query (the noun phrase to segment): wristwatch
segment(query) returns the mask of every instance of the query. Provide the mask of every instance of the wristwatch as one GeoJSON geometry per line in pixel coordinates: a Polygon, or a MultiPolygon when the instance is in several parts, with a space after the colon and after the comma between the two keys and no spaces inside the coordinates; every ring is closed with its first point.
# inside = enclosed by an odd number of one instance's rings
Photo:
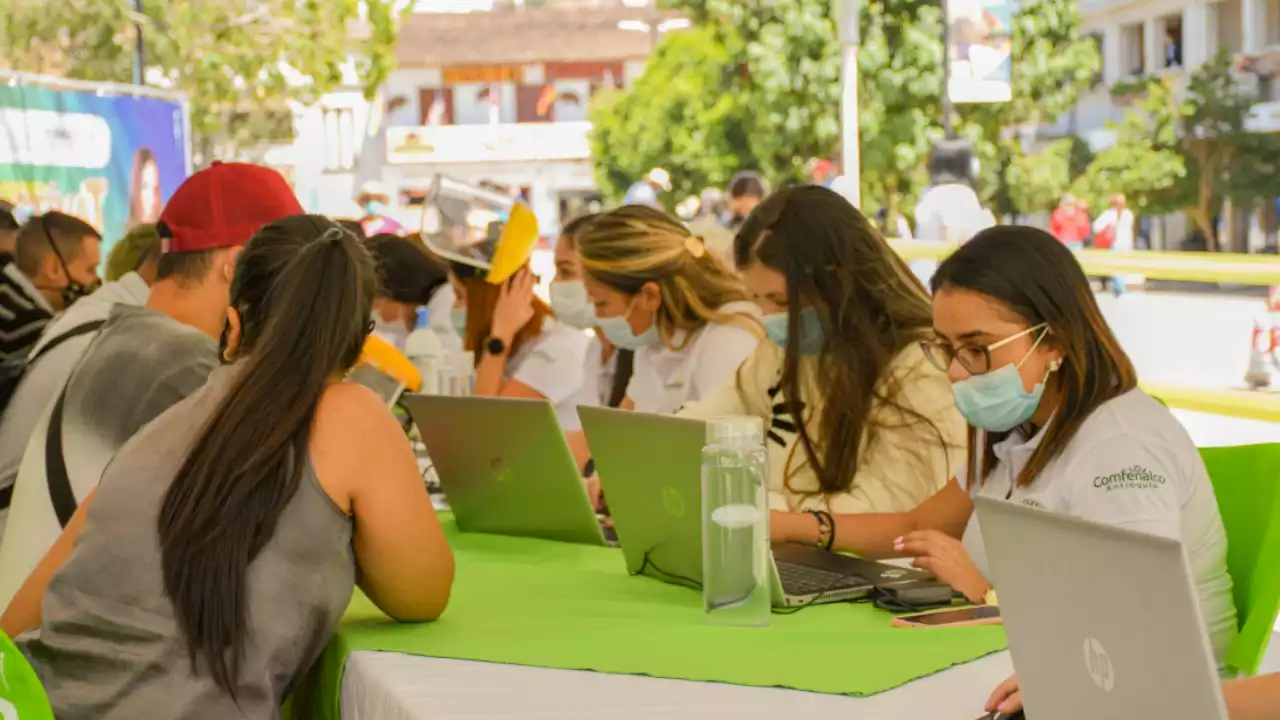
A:
{"type": "Polygon", "coordinates": [[[507,343],[500,338],[491,336],[484,340],[483,345],[484,350],[487,354],[494,355],[503,355],[507,349],[507,343]]]}

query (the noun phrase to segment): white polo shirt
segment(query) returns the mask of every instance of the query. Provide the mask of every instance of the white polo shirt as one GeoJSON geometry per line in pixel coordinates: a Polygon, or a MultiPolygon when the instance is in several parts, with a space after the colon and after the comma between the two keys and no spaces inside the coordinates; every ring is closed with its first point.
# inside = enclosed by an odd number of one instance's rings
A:
{"type": "MultiPolygon", "coordinates": [[[[574,407],[597,407],[606,406],[613,388],[614,377],[616,376],[619,350],[615,349],[607,360],[603,359],[603,347],[598,337],[590,336],[584,358],[582,371],[583,383],[573,399],[574,407]]],[[[581,422],[575,410],[572,417],[565,416],[561,418],[562,429],[566,432],[581,431],[581,422]]]]}
{"type": "Polygon", "coordinates": [[[590,338],[583,332],[547,317],[542,332],[534,341],[522,345],[510,359],[507,366],[507,377],[529,387],[542,395],[555,406],[557,416],[562,425],[570,423],[569,427],[577,427],[579,423],[576,410],[578,394],[584,382],[584,359],[590,338]]]}
{"type": "MultiPolygon", "coordinates": [[[[687,403],[703,400],[720,386],[729,380],[760,343],[760,338],[745,326],[737,323],[711,323],[693,332],[684,343],[684,333],[678,333],[671,343],[682,349],[673,350],[660,342],[635,352],[633,373],[625,395],[632,400],[636,411],[659,414],[673,413],[687,403]]],[[[718,309],[724,314],[740,313],[759,319],[762,313],[756,304],[746,301],[730,303],[718,309]]]]}
{"type": "MultiPolygon", "coordinates": [[[[1183,543],[1198,590],[1200,605],[1218,662],[1222,663],[1236,634],[1236,615],[1226,561],[1227,541],[1215,497],[1205,465],[1188,433],[1166,407],[1136,388],[1102,405],[1086,419],[1064,450],[1028,486],[1016,487],[1016,477],[1041,441],[1045,429],[1028,439],[1017,430],[993,449],[997,463],[983,484],[972,487],[970,493],[1000,498],[1088,520],[1179,540],[1183,543]]],[[[980,571],[989,577],[985,552],[975,515],[967,526],[963,544],[980,571]]]]}

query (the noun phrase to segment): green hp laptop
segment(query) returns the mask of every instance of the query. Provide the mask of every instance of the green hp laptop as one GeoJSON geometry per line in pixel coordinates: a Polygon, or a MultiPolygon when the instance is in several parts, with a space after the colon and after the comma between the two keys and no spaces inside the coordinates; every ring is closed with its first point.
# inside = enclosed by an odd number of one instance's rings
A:
{"type": "Polygon", "coordinates": [[[593,545],[606,545],[605,537],[582,482],[581,477],[555,415],[554,407],[545,400],[463,397],[410,394],[402,399],[419,431],[461,531],[531,537],[593,545]]]}
{"type": "MultiPolygon", "coordinates": [[[[630,574],[643,574],[663,581],[698,588],[702,579],[701,455],[705,440],[705,423],[701,421],[583,406],[578,409],[630,574]]],[[[774,542],[771,579],[774,607],[791,607],[863,599],[876,587],[930,579],[929,573],[845,556],[804,545],[774,542]]]]}

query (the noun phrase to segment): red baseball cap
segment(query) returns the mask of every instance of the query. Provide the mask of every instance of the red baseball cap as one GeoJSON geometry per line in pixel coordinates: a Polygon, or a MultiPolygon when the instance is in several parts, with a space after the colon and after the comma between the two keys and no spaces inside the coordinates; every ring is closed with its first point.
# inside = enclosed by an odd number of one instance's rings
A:
{"type": "Polygon", "coordinates": [[[211,166],[192,175],[176,190],[163,209],[159,222],[164,253],[197,252],[244,245],[263,226],[289,216],[305,213],[292,190],[279,172],[257,165],[214,161],[211,166]]]}

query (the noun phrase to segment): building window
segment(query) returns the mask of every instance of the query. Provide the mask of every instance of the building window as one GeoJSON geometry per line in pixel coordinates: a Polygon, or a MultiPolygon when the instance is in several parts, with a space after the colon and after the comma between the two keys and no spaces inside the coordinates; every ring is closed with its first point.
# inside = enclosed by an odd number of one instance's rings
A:
{"type": "Polygon", "coordinates": [[[1140,76],[1146,74],[1145,51],[1145,28],[1143,23],[1137,23],[1121,27],[1121,53],[1122,71],[1131,76],[1140,76]]]}
{"type": "Polygon", "coordinates": [[[1280,46],[1280,0],[1267,0],[1264,11],[1265,13],[1265,22],[1264,45],[1271,47],[1280,46]]]}
{"type": "Polygon", "coordinates": [[[359,149],[360,138],[355,125],[353,111],[349,108],[324,109],[323,121],[324,127],[324,170],[328,172],[347,172],[354,169],[356,156],[359,149]]]}
{"type": "Polygon", "coordinates": [[[1217,14],[1216,23],[1218,35],[1217,39],[1218,47],[1225,50],[1230,54],[1240,53],[1243,49],[1243,13],[1242,0],[1225,0],[1210,5],[1211,11],[1217,14]]]}
{"type": "Polygon", "coordinates": [[[453,86],[453,120],[456,125],[468,125],[514,123],[517,117],[516,86],[512,83],[461,83],[453,86]]]}
{"type": "Polygon", "coordinates": [[[1160,22],[1163,27],[1162,54],[1163,68],[1177,68],[1183,66],[1183,40],[1182,21],[1181,17],[1174,15],[1162,17],[1160,22]]]}
{"type": "Polygon", "coordinates": [[[1104,48],[1104,36],[1102,32],[1094,32],[1088,34],[1088,38],[1093,41],[1099,60],[1099,69],[1092,82],[1091,88],[1098,88],[1104,81],[1107,60],[1104,48]]]}

